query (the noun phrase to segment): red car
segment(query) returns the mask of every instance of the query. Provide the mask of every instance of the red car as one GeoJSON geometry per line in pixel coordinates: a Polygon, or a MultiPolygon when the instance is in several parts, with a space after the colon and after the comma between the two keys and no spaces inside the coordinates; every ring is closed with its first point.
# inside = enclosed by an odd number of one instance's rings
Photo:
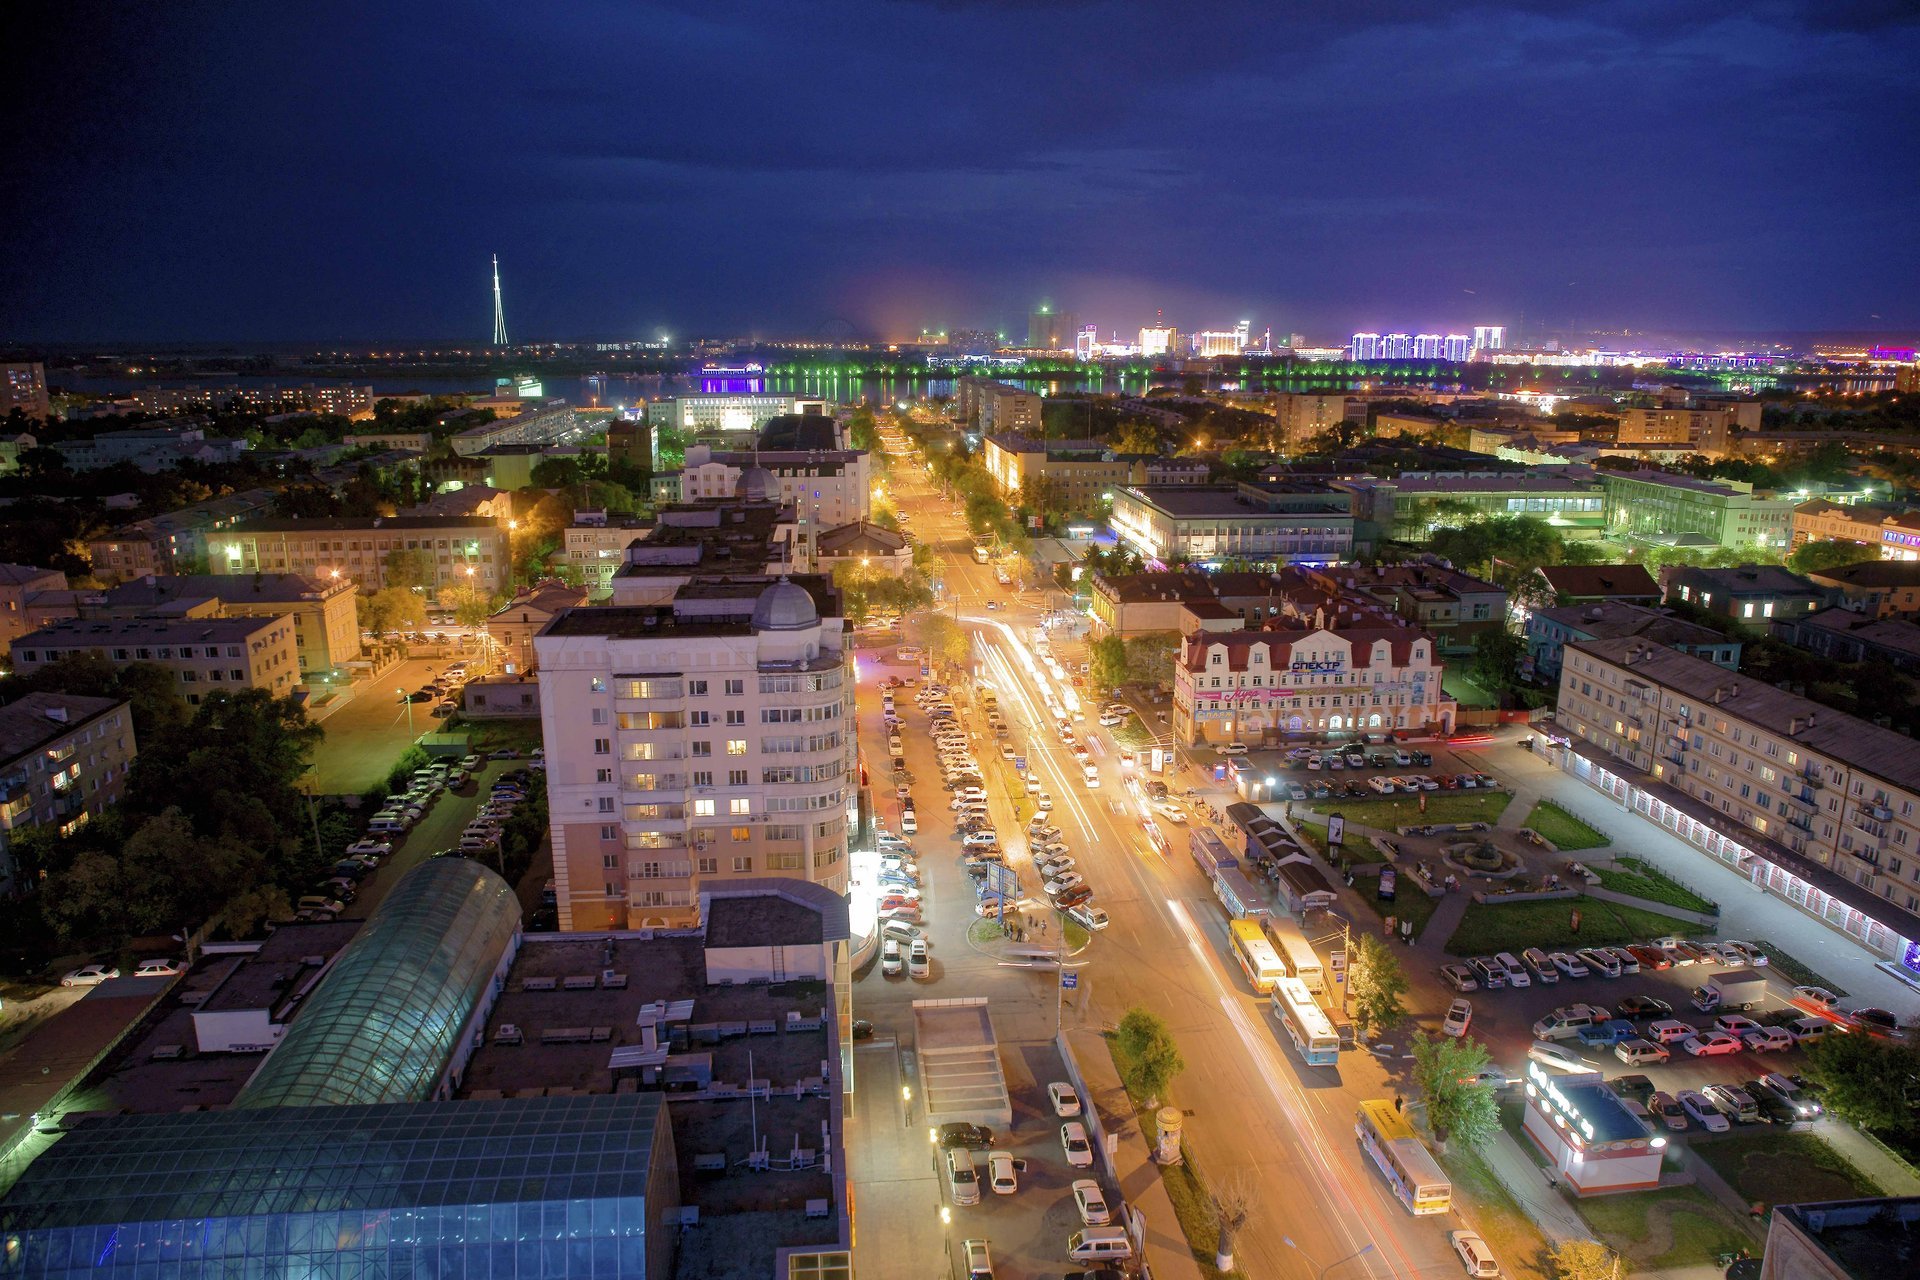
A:
{"type": "Polygon", "coordinates": [[[1665,970],[1671,968],[1673,963],[1670,957],[1661,949],[1644,945],[1629,945],[1626,950],[1647,970],[1665,970]]]}
{"type": "Polygon", "coordinates": [[[1093,895],[1092,889],[1084,883],[1066,890],[1055,896],[1054,901],[1057,908],[1064,909],[1085,903],[1091,899],[1093,895]]]}

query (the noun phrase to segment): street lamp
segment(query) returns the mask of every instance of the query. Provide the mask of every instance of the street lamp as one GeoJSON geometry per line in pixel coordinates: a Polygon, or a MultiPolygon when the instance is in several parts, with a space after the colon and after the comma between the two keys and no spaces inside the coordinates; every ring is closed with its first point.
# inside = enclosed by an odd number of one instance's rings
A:
{"type": "Polygon", "coordinates": [[[406,709],[410,738],[413,734],[412,700],[407,690],[400,688],[397,692],[406,709]]]}
{"type": "MultiPolygon", "coordinates": [[[[1316,1280],[1323,1280],[1334,1268],[1374,1251],[1375,1245],[1371,1241],[1358,1250],[1320,1268],[1317,1273],[1316,1280]]],[[[1282,1242],[1306,1258],[1310,1266],[1314,1260],[1289,1236],[1282,1236],[1282,1242]]]]}

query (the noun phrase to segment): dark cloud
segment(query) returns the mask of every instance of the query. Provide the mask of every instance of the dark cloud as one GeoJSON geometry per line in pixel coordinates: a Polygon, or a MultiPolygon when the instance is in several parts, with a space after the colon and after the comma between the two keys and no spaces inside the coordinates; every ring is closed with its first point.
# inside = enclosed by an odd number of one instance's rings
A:
{"type": "Polygon", "coordinates": [[[578,3],[184,4],[151,9],[70,0],[21,7],[9,43],[36,51],[0,89],[10,128],[0,172],[0,339],[474,337],[487,329],[486,257],[501,254],[516,333],[566,335],[803,329],[835,314],[889,333],[954,323],[1018,328],[1036,296],[1111,328],[1133,327],[1156,306],[1189,328],[1250,318],[1331,338],[1356,325],[1459,325],[1481,320],[1739,328],[1920,324],[1911,137],[1920,123],[1915,6],[1896,3],[1534,3],[1432,8],[1369,0],[1312,8],[1226,0],[1159,2],[578,3]]]}

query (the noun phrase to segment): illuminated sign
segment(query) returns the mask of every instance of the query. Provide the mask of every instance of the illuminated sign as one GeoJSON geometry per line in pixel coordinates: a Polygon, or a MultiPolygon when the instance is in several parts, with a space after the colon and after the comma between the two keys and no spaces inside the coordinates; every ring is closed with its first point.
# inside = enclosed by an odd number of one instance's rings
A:
{"type": "Polygon", "coordinates": [[[1344,670],[1344,663],[1339,660],[1317,662],[1293,662],[1290,669],[1296,672],[1338,672],[1344,670]]]}

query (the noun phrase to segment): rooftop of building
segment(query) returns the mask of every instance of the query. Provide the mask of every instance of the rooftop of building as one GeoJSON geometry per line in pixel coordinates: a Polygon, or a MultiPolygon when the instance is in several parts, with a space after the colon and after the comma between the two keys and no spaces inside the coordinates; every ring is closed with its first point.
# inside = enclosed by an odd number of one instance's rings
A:
{"type": "Polygon", "coordinates": [[[1880,619],[1866,616],[1843,607],[1830,607],[1810,614],[1799,620],[1799,625],[1811,626],[1826,631],[1843,633],[1882,651],[1920,657],[1920,624],[1900,618],[1880,619]]]}
{"type": "Polygon", "coordinates": [[[1537,571],[1556,594],[1578,597],[1646,597],[1657,600],[1662,595],[1660,587],[1646,568],[1641,564],[1624,563],[1605,565],[1542,565],[1537,571]]]}
{"type": "MultiPolygon", "coordinates": [[[[1119,491],[1173,518],[1205,518],[1212,517],[1292,519],[1299,513],[1281,509],[1286,497],[1316,497],[1332,500],[1336,494],[1326,484],[1305,480],[1264,481],[1257,485],[1141,485],[1128,487],[1119,491]]],[[[1343,502],[1348,495],[1338,494],[1343,502]]]]}
{"type": "Polygon", "coordinates": [[[1114,458],[1110,445],[1101,440],[1041,439],[1017,432],[992,432],[985,437],[985,441],[1006,452],[1026,454],[1043,454],[1050,458],[1066,459],[1084,457],[1096,460],[1114,458]]]}
{"type": "Polygon", "coordinates": [[[104,590],[103,602],[111,608],[144,608],[161,609],[179,602],[215,598],[227,603],[288,604],[321,599],[331,594],[352,593],[354,585],[344,580],[323,580],[307,575],[288,573],[258,573],[227,575],[204,574],[160,576],[150,575],[130,580],[104,590]]]}
{"type": "Polygon", "coordinates": [[[549,578],[521,590],[491,615],[491,619],[506,622],[518,621],[517,613],[536,611],[552,613],[561,609],[585,604],[588,597],[587,589],[549,578]]]}
{"type": "Polygon", "coordinates": [[[1380,480],[1359,480],[1343,482],[1359,486],[1391,485],[1402,495],[1438,494],[1455,495],[1466,493],[1583,494],[1599,493],[1598,481],[1563,474],[1553,475],[1520,474],[1492,476],[1403,476],[1396,479],[1380,480]]]}
{"type": "Polygon", "coordinates": [[[1212,598],[1216,593],[1216,583],[1210,575],[1195,570],[1172,570],[1168,571],[1147,571],[1111,575],[1096,573],[1093,580],[1093,591],[1124,604],[1185,601],[1212,598]]]}
{"type": "Polygon", "coordinates": [[[1686,489],[1704,494],[1728,498],[1751,495],[1753,486],[1740,482],[1703,479],[1687,475],[1650,469],[1640,469],[1629,472],[1605,472],[1603,478],[1608,481],[1636,482],[1672,488],[1686,489]]]}
{"type": "Polygon", "coordinates": [[[1461,595],[1482,594],[1505,594],[1504,588],[1442,563],[1408,561],[1399,563],[1351,564],[1319,571],[1325,578],[1361,591],[1379,588],[1405,588],[1417,591],[1437,590],[1461,595]]]}
{"type": "Polygon", "coordinates": [[[253,953],[232,958],[237,962],[224,969],[217,985],[200,1000],[198,1006],[203,1012],[270,1008],[292,996],[305,975],[320,970],[359,933],[365,922],[360,920],[292,922],[279,926],[253,953]]]}
{"type": "Polygon", "coordinates": [[[1799,504],[1794,509],[1796,515],[1845,517],[1852,521],[1877,524],[1905,513],[1907,508],[1859,503],[1841,503],[1822,497],[1815,497],[1799,504]]]}
{"type": "Polygon", "coordinates": [[[245,641],[280,622],[278,617],[238,617],[183,619],[155,617],[149,618],[100,619],[71,618],[58,620],[13,642],[16,654],[23,644],[30,648],[37,644],[58,647],[80,644],[109,644],[117,641],[154,644],[212,644],[245,641]]]}
{"type": "MultiPolygon", "coordinates": [[[[605,637],[611,639],[738,635],[752,634],[752,613],[762,594],[779,579],[770,574],[738,577],[697,578],[682,584],[675,590],[675,604],[624,606],[604,605],[569,608],[553,618],[539,633],[542,637],[605,637]],[[682,610],[675,605],[699,602],[729,602],[737,608],[682,610]]],[[[819,575],[791,575],[790,583],[808,592],[818,617],[829,619],[840,617],[841,597],[829,578],[819,575]]]]}
{"type": "MultiPolygon", "coordinates": [[[[1920,587],[1920,561],[1881,559],[1865,559],[1852,564],[1809,572],[1806,577],[1814,583],[1866,588],[1883,587],[1891,588],[1920,587]]],[[[1863,557],[1871,553],[1873,548],[1862,546],[1863,557]]]]}
{"type": "Polygon", "coordinates": [[[21,586],[37,584],[50,576],[63,576],[59,570],[9,563],[0,563],[0,586],[21,586]]]}
{"type": "Polygon", "coordinates": [[[1426,640],[1430,659],[1434,652],[1431,639],[1425,632],[1407,625],[1384,625],[1381,616],[1368,613],[1350,623],[1336,619],[1323,626],[1289,619],[1276,619],[1261,627],[1223,633],[1199,633],[1186,638],[1181,661],[1190,672],[1208,670],[1208,649],[1217,645],[1227,648],[1227,670],[1246,670],[1249,653],[1257,646],[1266,645],[1271,653],[1265,669],[1284,672],[1290,664],[1293,647],[1320,634],[1330,634],[1349,643],[1352,657],[1351,669],[1356,672],[1372,668],[1376,644],[1386,642],[1391,666],[1405,666],[1410,662],[1413,643],[1426,640]]]}
{"type": "Polygon", "coordinates": [[[1715,629],[1681,619],[1662,609],[1614,600],[1593,603],[1534,609],[1532,616],[1578,631],[1592,638],[1614,638],[1640,636],[1664,645],[1702,645],[1737,642],[1715,629]]]}
{"type": "Polygon", "coordinates": [[[823,531],[815,540],[816,552],[821,555],[833,556],[863,553],[896,554],[909,545],[905,534],[864,519],[823,531]]]}
{"type": "Polygon", "coordinates": [[[1647,1139],[1652,1134],[1646,1124],[1625,1108],[1611,1086],[1598,1078],[1576,1077],[1550,1078],[1550,1085],[1558,1090],[1581,1120],[1592,1126],[1586,1135],[1592,1143],[1601,1145],[1647,1139]]]}
{"type": "Polygon", "coordinates": [[[0,708],[0,760],[10,761],[70,733],[79,726],[126,703],[122,699],[80,696],[49,692],[31,692],[0,708]]]}
{"type": "Polygon", "coordinates": [[[1709,704],[1728,717],[1737,716],[1813,753],[1920,794],[1920,756],[1912,738],[1673,649],[1632,637],[1570,641],[1566,647],[1628,669],[1636,676],[1666,686],[1697,705],[1709,704]]]}
{"type": "Polygon", "coordinates": [[[1774,1210],[1776,1217],[1785,1219],[1833,1262],[1841,1274],[1853,1280],[1875,1280],[1880,1277],[1913,1275],[1920,1266],[1920,1197],[1888,1197],[1857,1200],[1779,1205],[1774,1210]]]}
{"type": "Polygon", "coordinates": [[[416,531],[433,530],[502,531],[502,524],[491,517],[473,516],[373,516],[356,517],[266,518],[242,521],[232,526],[229,532],[236,534],[259,534],[305,532],[323,532],[416,531]]]}
{"type": "Polygon", "coordinates": [[[1717,568],[1683,565],[1668,566],[1661,575],[1665,579],[1699,584],[1706,583],[1736,594],[1745,594],[1754,592],[1816,594],[1822,590],[1807,578],[1778,565],[1750,564],[1717,568]]]}

